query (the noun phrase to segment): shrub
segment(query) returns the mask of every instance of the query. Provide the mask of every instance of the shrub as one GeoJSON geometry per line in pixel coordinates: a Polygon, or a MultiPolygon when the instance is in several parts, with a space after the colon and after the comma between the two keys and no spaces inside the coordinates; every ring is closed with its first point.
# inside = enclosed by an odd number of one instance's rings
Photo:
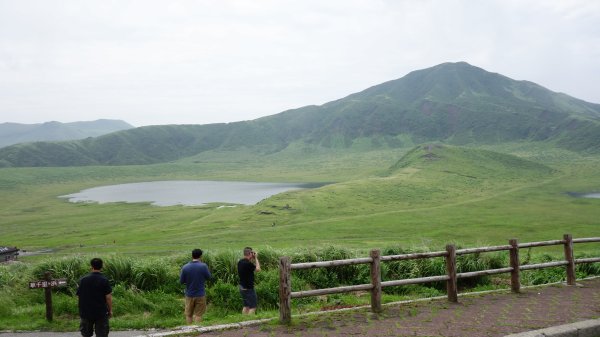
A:
{"type": "Polygon", "coordinates": [[[132,269],[133,277],[132,284],[138,289],[147,291],[158,290],[165,290],[173,292],[175,289],[179,289],[179,276],[173,272],[171,272],[171,266],[167,264],[164,260],[153,259],[151,260],[145,260],[133,265],[132,269]]]}
{"type": "Polygon", "coordinates": [[[0,292],[0,317],[8,317],[12,315],[12,310],[15,306],[15,304],[11,297],[8,293],[1,291],[0,292]]]}
{"type": "Polygon", "coordinates": [[[55,296],[53,296],[53,310],[56,315],[67,315],[76,316],[79,314],[78,303],[78,298],[75,296],[70,296],[63,294],[58,294],[55,296]]]}
{"type": "MultiPolygon", "coordinates": [[[[583,263],[576,265],[576,276],[578,279],[596,275],[600,275],[600,263],[583,263]]],[[[577,259],[597,257],[599,255],[587,254],[577,254],[576,257],[577,259]]]]}
{"type": "MultiPolygon", "coordinates": [[[[335,287],[341,285],[358,284],[368,282],[369,278],[365,278],[365,268],[369,269],[367,265],[350,265],[336,267],[320,268],[300,270],[295,272],[295,276],[307,282],[315,288],[324,288],[335,287]]],[[[292,263],[298,263],[336,260],[351,259],[356,257],[356,253],[349,250],[331,246],[320,250],[306,250],[298,252],[292,256],[292,263]]]]}
{"type": "Polygon", "coordinates": [[[156,307],[155,303],[145,297],[145,293],[134,287],[128,289],[121,285],[116,285],[113,289],[113,303],[114,301],[113,310],[115,315],[120,316],[126,314],[136,314],[147,312],[152,312],[156,307]]]}
{"type": "MultiPolygon", "coordinates": [[[[256,284],[255,288],[257,295],[260,308],[268,310],[279,308],[279,275],[278,270],[270,269],[272,270],[261,272],[256,274],[256,284]]],[[[305,280],[296,277],[292,277],[292,282],[291,286],[293,291],[309,290],[309,286],[305,280]]],[[[294,300],[295,303],[308,303],[316,301],[316,297],[310,297],[294,300]]]]}
{"type": "Polygon", "coordinates": [[[207,293],[208,299],[212,305],[228,310],[235,311],[241,310],[242,306],[242,302],[239,291],[237,286],[224,282],[221,280],[217,280],[211,287],[207,289],[207,293]]]}
{"type": "MultiPolygon", "coordinates": [[[[457,273],[480,271],[483,270],[496,269],[504,267],[508,264],[506,254],[497,254],[487,253],[481,254],[475,253],[477,254],[470,254],[459,256],[457,259],[457,273]]],[[[488,276],[480,276],[478,277],[474,277],[458,280],[458,286],[471,286],[488,284],[490,277],[488,276]]]]}
{"type": "Polygon", "coordinates": [[[50,259],[42,262],[34,267],[33,272],[34,278],[43,279],[46,271],[50,271],[52,275],[51,278],[63,278],[67,279],[68,285],[64,288],[59,288],[59,291],[63,291],[74,295],[78,286],[78,282],[81,277],[88,273],[90,269],[89,260],[85,260],[80,256],[73,257],[66,257],[59,259],[50,259]]]}
{"type": "Polygon", "coordinates": [[[4,288],[4,287],[8,288],[16,286],[24,285],[28,280],[29,275],[30,271],[29,265],[19,262],[15,262],[8,264],[4,265],[0,265],[0,289],[4,288]]]}
{"type": "Polygon", "coordinates": [[[237,264],[240,258],[239,254],[230,249],[216,254],[205,254],[204,260],[207,264],[214,280],[218,280],[229,284],[234,285],[238,283],[237,268],[237,264]]]}
{"type": "Polygon", "coordinates": [[[104,275],[110,280],[113,285],[120,284],[134,284],[134,271],[133,262],[130,258],[118,257],[112,257],[106,261],[103,270],[104,275]]]}
{"type": "Polygon", "coordinates": [[[183,315],[184,309],[184,297],[182,296],[176,297],[172,294],[168,294],[162,291],[153,291],[145,294],[144,297],[156,305],[153,310],[154,313],[163,316],[172,316],[183,315]]]}

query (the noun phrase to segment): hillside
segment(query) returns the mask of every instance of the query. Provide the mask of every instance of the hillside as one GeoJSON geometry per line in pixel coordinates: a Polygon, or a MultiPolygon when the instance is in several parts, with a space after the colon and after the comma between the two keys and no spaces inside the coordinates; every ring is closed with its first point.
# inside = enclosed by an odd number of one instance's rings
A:
{"type": "Polygon", "coordinates": [[[113,120],[101,119],[94,121],[84,121],[68,123],[62,123],[54,121],[38,124],[0,123],[0,148],[15,144],[42,141],[60,141],[82,139],[89,137],[95,137],[117,131],[134,128],[129,124],[120,120],[113,120]]]}
{"type": "Polygon", "coordinates": [[[559,172],[547,166],[514,156],[486,150],[439,144],[423,144],[415,147],[379,176],[364,178],[328,185],[318,189],[281,194],[268,199],[256,207],[280,208],[284,205],[290,205],[293,209],[304,210],[326,209],[319,216],[326,219],[339,216],[340,212],[346,216],[392,212],[409,211],[425,207],[433,208],[450,206],[456,203],[463,203],[493,197],[518,186],[522,187],[554,177],[559,172]]]}
{"type": "Polygon", "coordinates": [[[586,102],[563,94],[553,92],[531,82],[514,80],[461,62],[443,64],[430,68],[412,72],[402,78],[384,83],[321,106],[309,106],[250,121],[221,124],[199,125],[174,125],[143,127],[79,141],[17,145],[0,149],[0,167],[149,164],[171,161],[199,154],[209,150],[235,150],[244,149],[259,154],[274,153],[285,149],[291,144],[302,143],[325,148],[350,148],[359,143],[366,149],[408,147],[425,142],[436,141],[459,145],[476,145],[523,141],[546,142],[565,149],[581,152],[600,152],[600,105],[586,102]]]}

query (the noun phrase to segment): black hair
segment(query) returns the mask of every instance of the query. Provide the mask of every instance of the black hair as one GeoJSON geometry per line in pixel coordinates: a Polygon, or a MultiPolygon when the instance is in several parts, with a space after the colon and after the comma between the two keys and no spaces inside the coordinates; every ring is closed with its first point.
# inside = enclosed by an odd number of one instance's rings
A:
{"type": "Polygon", "coordinates": [[[102,259],[98,258],[93,258],[90,262],[90,264],[94,270],[101,270],[103,267],[103,263],[102,259]]]}
{"type": "Polygon", "coordinates": [[[202,256],[203,252],[201,249],[194,249],[192,252],[192,258],[194,259],[198,259],[202,256]]]}

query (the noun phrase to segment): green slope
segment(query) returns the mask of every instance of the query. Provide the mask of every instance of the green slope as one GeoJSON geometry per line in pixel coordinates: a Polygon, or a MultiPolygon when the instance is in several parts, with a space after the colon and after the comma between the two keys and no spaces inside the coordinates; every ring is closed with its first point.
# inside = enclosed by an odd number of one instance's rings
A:
{"type": "Polygon", "coordinates": [[[321,106],[309,106],[250,121],[225,124],[197,125],[173,125],[144,127],[79,141],[48,144],[36,143],[0,149],[0,167],[146,164],[172,161],[212,150],[233,150],[244,149],[254,154],[261,155],[282,151],[292,144],[301,143],[336,149],[353,147],[358,142],[370,149],[406,147],[425,142],[436,141],[460,145],[478,145],[522,141],[546,142],[570,150],[591,153],[600,152],[600,106],[548,90],[531,82],[517,81],[461,62],[442,64],[434,67],[413,72],[400,79],[384,83],[321,106]]]}
{"type": "Polygon", "coordinates": [[[358,215],[394,212],[419,208],[446,207],[451,204],[458,204],[483,199],[535,182],[555,177],[559,172],[544,165],[516,157],[491,151],[437,144],[416,146],[386,171],[378,175],[329,185],[320,189],[279,195],[264,202],[278,208],[287,204],[297,209],[310,210],[311,214],[316,209],[320,210],[319,218],[327,219],[333,217],[358,215]]]}

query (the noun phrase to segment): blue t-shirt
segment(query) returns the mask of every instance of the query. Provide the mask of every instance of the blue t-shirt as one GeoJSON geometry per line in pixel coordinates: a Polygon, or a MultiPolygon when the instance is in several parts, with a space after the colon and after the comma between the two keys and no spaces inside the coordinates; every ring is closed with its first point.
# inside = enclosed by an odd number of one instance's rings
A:
{"type": "Polygon", "coordinates": [[[191,261],[182,267],[180,275],[180,283],[186,285],[185,295],[188,297],[200,297],[205,296],[205,284],[206,280],[210,279],[211,275],[206,264],[199,261],[191,261]]]}

